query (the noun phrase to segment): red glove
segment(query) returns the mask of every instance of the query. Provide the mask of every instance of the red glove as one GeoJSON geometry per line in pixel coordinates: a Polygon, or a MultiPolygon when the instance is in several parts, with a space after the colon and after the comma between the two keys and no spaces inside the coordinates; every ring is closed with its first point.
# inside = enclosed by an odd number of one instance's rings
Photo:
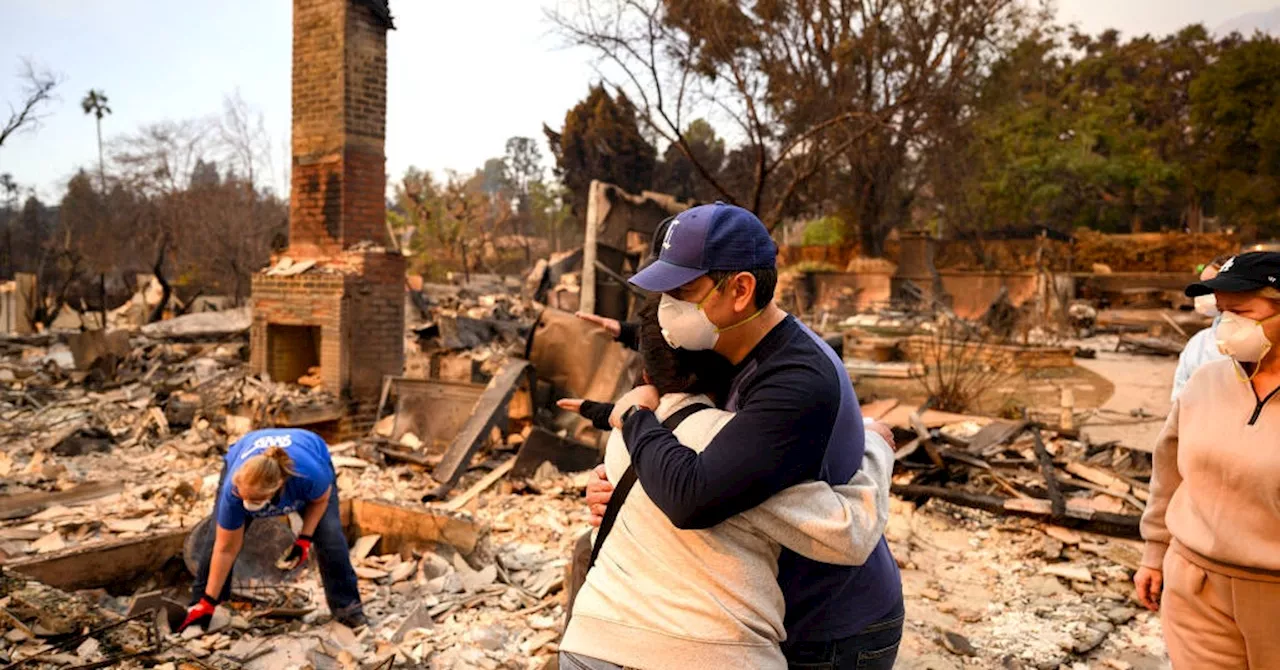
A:
{"type": "Polygon", "coordinates": [[[207,595],[202,595],[201,599],[194,605],[189,608],[185,619],[177,631],[180,633],[190,626],[195,625],[202,629],[207,629],[216,608],[217,602],[207,595]]]}
{"type": "Polygon", "coordinates": [[[309,556],[312,544],[312,537],[308,535],[300,535],[295,541],[288,551],[277,561],[277,568],[287,571],[292,570],[298,566],[306,562],[309,556]]]}

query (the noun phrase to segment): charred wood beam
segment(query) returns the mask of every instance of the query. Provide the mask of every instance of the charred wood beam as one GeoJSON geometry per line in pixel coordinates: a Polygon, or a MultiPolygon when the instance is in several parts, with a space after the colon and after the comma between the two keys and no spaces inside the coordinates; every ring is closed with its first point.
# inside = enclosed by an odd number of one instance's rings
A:
{"type": "Polygon", "coordinates": [[[600,450],[592,446],[580,443],[568,438],[563,438],[541,427],[534,426],[521,448],[512,471],[514,477],[531,477],[543,462],[550,462],[562,472],[578,472],[589,469],[600,463],[603,455],[600,450]]]}
{"type": "Polygon", "coordinates": [[[490,381],[477,402],[470,417],[462,427],[446,452],[440,464],[433,470],[432,477],[441,484],[425,497],[424,501],[442,498],[447,491],[457,482],[470,462],[471,457],[487,438],[491,428],[500,424],[505,427],[508,417],[508,404],[521,380],[527,378],[529,386],[533,385],[532,370],[528,361],[512,360],[490,381]]]}
{"type": "Polygon", "coordinates": [[[965,507],[984,510],[995,514],[1030,518],[1052,522],[1059,525],[1102,534],[1140,540],[1140,515],[1125,515],[1070,508],[1060,517],[1054,515],[1050,509],[996,496],[977,494],[951,488],[914,485],[894,485],[891,490],[895,495],[910,499],[923,499],[934,498],[965,507]]]}
{"type": "Polygon", "coordinates": [[[1052,505],[1052,511],[1055,518],[1064,517],[1066,513],[1066,502],[1059,485],[1053,459],[1047,450],[1042,438],[1039,428],[1033,425],[1028,428],[1033,437],[1034,448],[1040,468],[1041,474],[1045,481],[1047,492],[1052,505]]]}
{"type": "Polygon", "coordinates": [[[912,413],[909,417],[910,425],[916,433],[920,442],[920,445],[924,447],[928,456],[935,466],[941,468],[945,467],[943,459],[929,431],[923,422],[920,414],[916,413],[912,413]]]}

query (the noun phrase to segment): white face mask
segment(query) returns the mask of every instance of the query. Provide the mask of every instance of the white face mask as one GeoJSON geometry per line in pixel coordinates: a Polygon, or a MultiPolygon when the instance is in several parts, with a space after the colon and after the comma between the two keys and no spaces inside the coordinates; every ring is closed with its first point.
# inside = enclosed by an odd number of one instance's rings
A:
{"type": "Polygon", "coordinates": [[[1206,295],[1198,296],[1194,298],[1194,310],[1198,313],[1211,318],[1215,318],[1221,314],[1216,304],[1216,297],[1211,293],[1206,295]]]}
{"type": "Polygon", "coordinates": [[[713,349],[718,341],[720,333],[742,326],[764,313],[763,308],[739,322],[725,327],[717,327],[706,314],[703,307],[712,296],[722,291],[729,280],[725,278],[697,303],[679,300],[665,293],[661,297],[658,310],[658,322],[664,339],[671,347],[694,351],[713,349]]]}
{"type": "Polygon", "coordinates": [[[680,348],[688,350],[712,350],[719,339],[718,329],[710,320],[702,309],[700,304],[675,299],[664,293],[660,299],[658,310],[658,321],[663,337],[672,348],[680,348]]]}
{"type": "Polygon", "coordinates": [[[1215,335],[1219,351],[1240,363],[1257,363],[1271,350],[1272,344],[1266,335],[1261,322],[1246,318],[1231,312],[1225,312],[1221,321],[1215,330],[1215,335]]]}
{"type": "Polygon", "coordinates": [[[270,501],[262,501],[254,503],[242,500],[244,509],[247,511],[254,512],[262,510],[268,505],[270,501]]]}

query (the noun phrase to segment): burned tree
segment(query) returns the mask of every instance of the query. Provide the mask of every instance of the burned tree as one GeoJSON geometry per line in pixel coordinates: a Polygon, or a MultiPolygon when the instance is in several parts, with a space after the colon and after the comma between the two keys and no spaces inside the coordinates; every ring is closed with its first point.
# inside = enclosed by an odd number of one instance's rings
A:
{"type": "Polygon", "coordinates": [[[606,82],[635,100],[648,129],[680,150],[692,163],[698,175],[724,199],[754,210],[770,227],[799,207],[815,210],[833,206],[849,212],[861,231],[865,252],[878,254],[891,224],[903,221],[914,193],[919,151],[935,126],[964,113],[972,89],[993,60],[1042,17],[1017,0],[962,2],[887,0],[853,3],[816,0],[701,2],[693,0],[616,0],[581,4],[578,12],[551,16],[570,43],[589,48],[598,57],[606,82]],[[715,174],[691,148],[686,128],[697,117],[729,120],[744,141],[729,157],[728,174],[715,174]]]}
{"type": "Polygon", "coordinates": [[[39,69],[29,60],[24,60],[20,75],[22,82],[21,101],[16,104],[9,104],[9,117],[0,128],[0,147],[8,139],[18,133],[35,129],[39,124],[42,115],[41,110],[53,100],[53,93],[60,79],[49,70],[39,69]]]}

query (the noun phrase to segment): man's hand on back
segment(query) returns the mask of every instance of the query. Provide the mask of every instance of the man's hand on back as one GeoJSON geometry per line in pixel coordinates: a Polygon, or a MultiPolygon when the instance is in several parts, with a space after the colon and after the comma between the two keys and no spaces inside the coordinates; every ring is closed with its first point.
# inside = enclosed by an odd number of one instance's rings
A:
{"type": "Polygon", "coordinates": [[[614,487],[608,480],[605,466],[600,464],[590,472],[586,489],[586,501],[591,512],[590,524],[594,527],[600,527],[608,503],[612,496],[614,487]]]}

